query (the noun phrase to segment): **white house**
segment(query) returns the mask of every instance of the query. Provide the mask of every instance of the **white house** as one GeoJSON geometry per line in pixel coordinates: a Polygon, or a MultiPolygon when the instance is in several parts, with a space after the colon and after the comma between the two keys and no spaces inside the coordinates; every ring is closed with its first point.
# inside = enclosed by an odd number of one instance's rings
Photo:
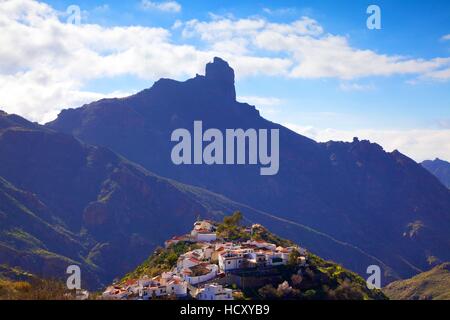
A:
{"type": "Polygon", "coordinates": [[[191,232],[191,236],[195,241],[202,242],[208,242],[215,241],[217,238],[215,231],[215,226],[210,222],[206,220],[201,220],[203,221],[197,221],[194,223],[194,227],[192,231],[191,232]]]}
{"type": "Polygon", "coordinates": [[[213,279],[217,276],[219,267],[215,264],[209,264],[203,263],[203,264],[182,270],[181,274],[184,280],[190,284],[195,285],[199,283],[205,282],[213,279]],[[195,272],[192,270],[197,268],[201,268],[203,272],[195,272]]]}
{"type": "Polygon", "coordinates": [[[109,286],[102,294],[102,297],[105,299],[112,299],[116,300],[125,299],[129,296],[130,293],[122,288],[117,287],[113,286],[109,286]]]}
{"type": "Polygon", "coordinates": [[[196,241],[201,242],[211,242],[216,240],[217,238],[217,236],[215,232],[210,232],[201,230],[196,233],[196,241]]]}
{"type": "Polygon", "coordinates": [[[251,257],[247,257],[249,253],[253,253],[253,249],[238,249],[240,250],[224,251],[218,255],[218,261],[220,270],[226,271],[243,268],[247,266],[248,261],[247,260],[251,257]]]}
{"type": "Polygon", "coordinates": [[[215,231],[216,228],[215,227],[210,221],[206,220],[199,220],[201,221],[197,221],[194,223],[194,227],[193,230],[202,230],[211,231],[209,232],[215,231]]]}
{"type": "Polygon", "coordinates": [[[181,256],[180,256],[178,260],[177,261],[177,268],[179,271],[183,269],[189,268],[200,264],[202,262],[196,258],[195,258],[188,254],[186,254],[181,256]]]}
{"type": "Polygon", "coordinates": [[[224,288],[220,285],[219,285],[215,283],[213,284],[209,284],[205,285],[205,287],[201,289],[200,290],[197,296],[197,299],[202,300],[233,300],[232,291],[231,289],[224,288]]]}
{"type": "Polygon", "coordinates": [[[257,247],[257,248],[263,248],[274,251],[276,250],[276,245],[262,240],[248,240],[245,244],[257,247]]]}
{"type": "Polygon", "coordinates": [[[288,260],[288,255],[287,253],[277,252],[268,252],[270,253],[266,253],[266,261],[267,265],[275,266],[279,265],[283,265],[287,264],[288,260]]]}
{"type": "Polygon", "coordinates": [[[170,272],[164,272],[159,276],[155,277],[150,281],[140,281],[139,292],[139,297],[145,300],[151,299],[154,296],[158,297],[167,295],[186,296],[187,294],[187,283],[179,276],[174,273],[170,272]]]}
{"type": "Polygon", "coordinates": [[[201,249],[198,249],[202,251],[203,255],[203,259],[210,260],[212,257],[213,252],[214,254],[214,246],[211,244],[207,243],[203,243],[201,249]]]}

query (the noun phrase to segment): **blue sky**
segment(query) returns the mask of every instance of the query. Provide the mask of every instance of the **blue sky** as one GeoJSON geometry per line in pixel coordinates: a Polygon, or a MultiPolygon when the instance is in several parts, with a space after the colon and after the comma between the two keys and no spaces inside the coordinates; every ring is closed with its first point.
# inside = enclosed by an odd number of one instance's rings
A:
{"type": "MultiPolygon", "coordinates": [[[[257,105],[264,116],[320,141],[329,139],[348,140],[354,135],[373,140],[383,145],[389,151],[396,148],[417,160],[438,157],[450,160],[450,122],[450,39],[444,37],[450,34],[450,2],[437,0],[431,1],[247,1],[72,1],[46,1],[47,8],[28,5],[26,0],[10,0],[24,2],[26,9],[15,7],[8,10],[50,11],[44,18],[50,20],[52,13],[56,13],[61,24],[67,19],[66,9],[71,5],[77,5],[81,10],[81,38],[74,42],[66,38],[49,38],[48,32],[58,27],[44,28],[41,23],[29,31],[45,38],[45,50],[57,50],[58,43],[64,42],[80,51],[80,61],[94,61],[93,55],[108,62],[108,54],[119,53],[125,56],[142,58],[141,64],[145,64],[145,71],[139,71],[139,65],[129,67],[137,71],[127,71],[128,62],[111,70],[87,71],[70,82],[60,78],[47,70],[62,68],[53,62],[43,71],[37,69],[48,61],[33,64],[14,61],[15,70],[0,68],[0,75],[19,78],[19,70],[33,72],[26,79],[44,76],[48,83],[68,87],[72,90],[64,94],[57,94],[58,87],[44,97],[52,97],[48,104],[55,104],[51,109],[41,110],[18,99],[7,99],[6,111],[15,111],[38,121],[50,120],[62,108],[102,96],[126,95],[148,87],[159,77],[186,79],[199,72],[205,61],[221,52],[237,73],[236,87],[239,98],[257,105]],[[152,65],[149,56],[157,60],[156,53],[165,50],[176,51],[175,57],[193,57],[193,66],[167,62],[167,66],[152,65]],[[377,4],[381,10],[381,30],[369,30],[366,26],[367,6],[377,4]],[[130,33],[132,25],[144,27],[142,43],[137,44],[130,33]],[[156,27],[168,33],[160,36],[163,40],[146,45],[156,27]],[[123,39],[124,47],[108,45],[108,37],[118,40],[116,33],[123,39]],[[105,43],[98,46],[87,38],[91,32],[93,38],[104,35],[105,43]],[[296,21],[310,29],[298,32],[296,21]],[[63,99],[71,93],[80,99],[63,99]],[[311,44],[311,48],[300,48],[300,44],[311,44]],[[261,20],[265,26],[254,27],[261,20]],[[281,44],[281,40],[289,39],[293,41],[281,44]],[[229,34],[226,27],[236,28],[229,34]]],[[[78,53],[68,53],[66,66],[72,64],[78,53]]],[[[62,34],[71,34],[74,30],[59,26],[62,34]]],[[[83,70],[86,64],[72,66],[69,70],[83,70]]],[[[35,50],[44,50],[41,42],[37,41],[35,50]]],[[[30,48],[24,46],[24,62],[30,48]]],[[[8,40],[0,37],[0,45],[8,40]]],[[[18,26],[23,22],[15,19],[18,26]]]]}

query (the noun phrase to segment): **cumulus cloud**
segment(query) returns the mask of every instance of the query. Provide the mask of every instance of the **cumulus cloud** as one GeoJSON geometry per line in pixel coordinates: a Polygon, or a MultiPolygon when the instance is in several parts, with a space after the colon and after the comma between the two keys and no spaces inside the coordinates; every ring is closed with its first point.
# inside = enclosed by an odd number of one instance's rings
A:
{"type": "Polygon", "coordinates": [[[173,12],[177,13],[181,11],[182,10],[182,6],[178,3],[175,1],[168,1],[158,2],[147,0],[142,0],[141,3],[141,7],[145,10],[157,10],[167,12],[173,12]]]}
{"type": "Polygon", "coordinates": [[[450,129],[439,130],[437,129],[421,129],[399,130],[387,130],[367,129],[353,130],[323,129],[310,126],[301,126],[291,123],[285,123],[284,125],[294,131],[320,142],[326,142],[331,140],[352,142],[354,136],[360,139],[366,139],[379,144],[387,151],[399,150],[406,155],[419,162],[435,157],[450,160],[450,129]]]}
{"type": "MultiPolygon", "coordinates": [[[[239,52],[256,55],[267,54],[279,54],[287,57],[291,62],[291,67],[287,73],[290,77],[307,79],[314,78],[337,78],[345,80],[374,76],[411,75],[422,75],[434,78],[450,78],[447,69],[450,65],[450,58],[415,59],[398,55],[392,55],[380,54],[372,50],[360,49],[351,46],[348,37],[326,33],[322,26],[315,20],[308,17],[303,17],[290,23],[274,23],[260,17],[238,19],[216,16],[210,21],[200,21],[195,19],[184,23],[183,36],[187,38],[197,37],[208,44],[210,48],[232,47],[239,52]]],[[[285,69],[282,74],[286,74],[285,69]]]]}
{"type": "MultiPolygon", "coordinates": [[[[75,106],[93,99],[112,95],[118,92],[100,94],[84,89],[86,81],[98,78],[131,74],[147,79],[169,74],[173,64],[178,60],[189,59],[193,62],[192,67],[185,65],[181,72],[192,73],[195,69],[196,58],[192,59],[192,53],[195,49],[188,46],[172,46],[168,40],[169,34],[166,30],[158,28],[130,27],[122,27],[104,28],[97,25],[82,24],[78,25],[62,23],[59,19],[59,13],[46,4],[33,1],[18,0],[0,2],[0,86],[1,108],[29,117],[31,120],[44,121],[63,107],[75,106]],[[167,56],[167,50],[173,53],[167,56]]],[[[179,72],[171,72],[175,76],[179,76],[179,72]]],[[[208,59],[204,56],[202,62],[208,59]]]]}
{"type": "MultiPolygon", "coordinates": [[[[107,80],[123,76],[131,76],[146,80],[155,80],[161,77],[181,78],[203,73],[204,65],[215,56],[222,56],[235,68],[237,78],[262,75],[306,78],[335,77],[344,80],[343,89],[354,90],[365,89],[351,79],[367,76],[401,74],[416,74],[438,79],[450,78],[449,58],[415,59],[378,54],[372,51],[353,48],[346,37],[329,34],[316,20],[306,17],[287,23],[276,23],[260,17],[237,19],[230,15],[224,16],[211,15],[209,21],[191,20],[185,22],[177,20],[171,29],[137,26],[102,26],[95,24],[68,24],[61,20],[64,15],[45,3],[29,0],[0,1],[0,108],[23,115],[33,120],[43,122],[63,108],[74,107],[93,99],[125,93],[115,92],[97,93],[89,89],[88,83],[93,80],[107,80]],[[174,42],[172,32],[182,33],[184,43],[174,42]],[[189,44],[191,38],[196,38],[195,44],[189,44]]],[[[148,8],[155,4],[168,10],[176,10],[175,1],[156,2],[146,1],[148,8]]],[[[274,106],[266,106],[267,112],[276,112],[274,106]]],[[[256,104],[264,107],[264,102],[254,100],[256,104]]]]}
{"type": "Polygon", "coordinates": [[[107,81],[111,78],[130,75],[147,80],[155,80],[161,77],[181,78],[203,73],[204,65],[217,55],[228,59],[235,69],[238,77],[259,74],[275,75],[286,73],[291,63],[288,59],[231,53],[223,49],[209,50],[201,50],[192,45],[176,44],[171,41],[171,33],[168,29],[136,26],[118,27],[104,27],[94,24],[69,24],[60,20],[64,15],[44,3],[28,0],[0,1],[0,108],[12,113],[18,113],[35,121],[43,122],[62,108],[75,107],[94,98],[111,96],[114,92],[102,93],[90,92],[86,85],[90,80],[101,79],[107,81]]]}

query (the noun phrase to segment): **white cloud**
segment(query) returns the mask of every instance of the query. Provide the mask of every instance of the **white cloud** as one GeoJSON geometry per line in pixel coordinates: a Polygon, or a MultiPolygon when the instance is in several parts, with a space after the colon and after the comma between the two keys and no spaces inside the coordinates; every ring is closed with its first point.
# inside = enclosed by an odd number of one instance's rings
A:
{"type": "Polygon", "coordinates": [[[110,10],[110,8],[108,4],[101,4],[103,5],[96,6],[93,11],[96,12],[106,12],[110,10]]]}
{"type": "Polygon", "coordinates": [[[280,35],[318,35],[323,33],[323,28],[315,20],[305,17],[288,24],[280,23],[272,23],[263,18],[252,18],[236,19],[227,17],[213,16],[212,21],[200,21],[196,19],[187,21],[184,25],[183,36],[188,37],[198,36],[203,40],[210,43],[214,43],[225,40],[230,40],[238,38],[245,38],[249,40],[248,43],[252,43],[251,40],[263,32],[270,31],[280,35]]]}
{"type": "Polygon", "coordinates": [[[107,96],[92,92],[85,88],[88,81],[129,75],[148,80],[156,80],[161,77],[169,77],[176,78],[192,76],[203,72],[205,64],[215,56],[221,56],[229,61],[236,71],[238,77],[252,75],[265,74],[269,75],[286,73],[291,63],[288,59],[261,57],[230,52],[220,48],[213,50],[201,50],[192,45],[174,44],[171,40],[171,33],[168,29],[136,26],[122,27],[104,27],[93,24],[74,25],[65,23],[60,20],[61,13],[46,4],[30,0],[0,1],[0,107],[8,112],[20,114],[33,120],[42,122],[48,119],[48,115],[67,107],[75,107],[91,98],[107,96]]]}
{"type": "Polygon", "coordinates": [[[297,9],[295,8],[291,8],[289,7],[272,9],[265,7],[267,8],[263,8],[263,12],[270,15],[276,15],[280,16],[287,15],[291,15],[297,13],[297,9]]]}
{"type": "Polygon", "coordinates": [[[279,106],[283,103],[282,99],[276,97],[258,96],[238,96],[237,100],[253,105],[258,109],[263,117],[269,117],[275,114],[279,113],[279,106]]]}
{"type": "Polygon", "coordinates": [[[294,131],[320,142],[326,142],[331,140],[338,141],[345,141],[349,142],[353,140],[353,137],[357,137],[361,140],[366,139],[379,144],[387,151],[398,150],[404,154],[419,162],[437,157],[444,159],[450,160],[450,129],[439,130],[437,129],[421,129],[399,130],[385,130],[371,129],[351,130],[321,129],[310,126],[301,126],[291,123],[285,123],[284,125],[294,131]]]}
{"type": "Polygon", "coordinates": [[[180,4],[175,1],[168,1],[158,2],[147,0],[142,0],[141,3],[141,7],[145,10],[157,10],[167,12],[173,12],[177,13],[181,11],[182,7],[180,4]]]}
{"type": "MultiPolygon", "coordinates": [[[[190,20],[186,22],[177,21],[171,29],[131,26],[104,27],[94,24],[73,25],[61,22],[61,13],[44,3],[28,0],[0,1],[0,108],[12,113],[18,113],[33,120],[42,122],[63,108],[74,107],[97,97],[109,96],[113,93],[95,93],[87,87],[88,81],[125,76],[132,76],[147,80],[155,80],[161,77],[182,78],[203,72],[205,64],[215,56],[220,56],[229,61],[235,70],[237,78],[258,75],[308,78],[331,77],[351,79],[365,76],[403,74],[421,74],[426,77],[444,79],[450,76],[444,66],[449,63],[448,58],[437,58],[429,60],[413,59],[378,54],[372,51],[352,48],[345,37],[328,34],[318,22],[308,17],[303,17],[290,23],[273,23],[264,18],[237,19],[230,15],[224,16],[211,15],[211,21],[190,20]],[[173,41],[171,32],[181,32],[186,39],[194,37],[201,39],[196,45],[178,44],[173,41]]],[[[275,113],[277,108],[259,103],[254,103],[265,108],[262,113],[275,113]]],[[[355,90],[363,88],[355,82],[347,80],[345,86],[355,90]]]]}
{"type": "Polygon", "coordinates": [[[184,24],[183,37],[188,38],[197,37],[208,45],[210,49],[228,47],[241,53],[268,56],[272,54],[283,56],[291,62],[291,66],[287,74],[285,69],[281,74],[296,78],[336,78],[347,80],[373,76],[412,75],[443,79],[450,78],[448,68],[450,64],[450,57],[429,59],[411,58],[398,55],[388,55],[378,53],[372,50],[360,49],[352,47],[347,37],[326,33],[322,26],[315,20],[307,17],[302,18],[290,23],[273,23],[264,18],[259,17],[240,19],[216,16],[210,21],[190,20],[184,24]]]}
{"type": "Polygon", "coordinates": [[[442,38],[442,40],[447,41],[445,40],[450,40],[450,34],[446,34],[448,35],[444,35],[442,38]]]}
{"type": "Polygon", "coordinates": [[[441,119],[437,121],[437,124],[439,128],[450,129],[450,119],[448,118],[446,119],[441,119]]]}
{"type": "Polygon", "coordinates": [[[237,100],[248,103],[252,105],[261,106],[267,106],[271,107],[280,105],[283,101],[282,99],[274,97],[258,96],[239,96],[237,100]]]}
{"type": "Polygon", "coordinates": [[[339,87],[342,91],[349,92],[356,91],[360,92],[367,91],[371,91],[375,89],[374,85],[370,84],[362,84],[354,82],[344,82],[346,81],[339,83],[339,87]]]}

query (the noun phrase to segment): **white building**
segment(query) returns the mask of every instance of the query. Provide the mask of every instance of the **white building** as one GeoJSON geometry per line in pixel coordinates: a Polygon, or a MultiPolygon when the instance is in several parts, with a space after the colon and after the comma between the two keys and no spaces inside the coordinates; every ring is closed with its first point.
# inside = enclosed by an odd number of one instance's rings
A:
{"type": "Polygon", "coordinates": [[[197,221],[194,223],[194,227],[192,231],[191,232],[191,236],[195,241],[202,242],[211,242],[216,240],[217,238],[215,231],[216,229],[214,225],[210,222],[206,220],[201,220],[203,221],[197,221]]]}
{"type": "Polygon", "coordinates": [[[287,264],[288,260],[288,253],[278,252],[270,252],[265,254],[266,258],[266,261],[267,265],[272,266],[283,265],[287,264]]]}
{"type": "Polygon", "coordinates": [[[185,255],[187,254],[180,256],[178,260],[177,261],[177,270],[180,271],[183,269],[189,268],[198,265],[202,263],[202,262],[196,258],[195,258],[190,255],[185,255]]]}
{"type": "Polygon", "coordinates": [[[198,249],[202,251],[203,255],[203,259],[207,260],[211,260],[212,256],[214,252],[214,245],[212,244],[207,243],[203,243],[201,249],[198,249]]]}
{"type": "Polygon", "coordinates": [[[232,291],[231,289],[224,288],[220,285],[213,283],[215,284],[209,284],[205,285],[205,287],[201,289],[200,290],[197,296],[197,299],[202,300],[233,300],[232,291]]]}
{"type": "Polygon", "coordinates": [[[181,274],[184,280],[190,284],[194,285],[214,279],[217,275],[219,270],[219,267],[215,264],[207,264],[205,263],[200,265],[185,269],[181,270],[181,274]],[[202,268],[204,272],[197,273],[193,272],[193,268],[195,271],[195,268],[202,268]]]}
{"type": "Polygon", "coordinates": [[[254,252],[252,249],[240,249],[238,250],[233,250],[221,252],[218,256],[218,261],[220,270],[226,271],[243,268],[248,266],[249,261],[248,260],[250,257],[247,255],[254,252]]]}
{"type": "Polygon", "coordinates": [[[115,299],[113,300],[127,299],[130,293],[122,288],[113,286],[109,286],[102,294],[102,297],[105,299],[110,300],[115,299]]]}
{"type": "Polygon", "coordinates": [[[211,232],[199,231],[196,236],[196,241],[201,242],[211,242],[216,240],[217,238],[217,236],[215,232],[211,232]]]}
{"type": "Polygon", "coordinates": [[[274,251],[276,250],[276,245],[262,240],[249,240],[244,244],[254,246],[258,248],[271,250],[274,251]]]}
{"type": "Polygon", "coordinates": [[[163,272],[161,275],[153,278],[150,281],[146,280],[139,280],[139,297],[145,300],[151,299],[153,296],[157,297],[169,295],[182,296],[187,296],[187,283],[179,276],[174,273],[170,272],[163,272]]]}
{"type": "Polygon", "coordinates": [[[197,221],[194,223],[194,227],[193,230],[204,230],[212,232],[215,231],[216,228],[215,228],[214,224],[207,220],[199,220],[201,221],[197,221]]]}

